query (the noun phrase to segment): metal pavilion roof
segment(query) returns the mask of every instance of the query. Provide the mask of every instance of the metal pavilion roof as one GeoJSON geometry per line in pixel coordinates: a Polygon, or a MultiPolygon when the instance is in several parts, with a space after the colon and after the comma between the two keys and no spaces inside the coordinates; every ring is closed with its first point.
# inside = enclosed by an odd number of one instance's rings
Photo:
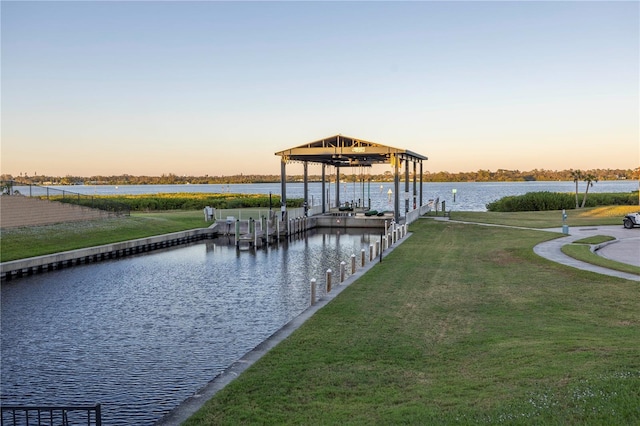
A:
{"type": "Polygon", "coordinates": [[[336,135],[274,153],[282,157],[283,162],[299,161],[325,164],[333,166],[345,167],[369,166],[376,164],[393,163],[398,160],[404,160],[420,162],[429,158],[407,150],[384,145],[377,143],[342,135],[336,135]]]}

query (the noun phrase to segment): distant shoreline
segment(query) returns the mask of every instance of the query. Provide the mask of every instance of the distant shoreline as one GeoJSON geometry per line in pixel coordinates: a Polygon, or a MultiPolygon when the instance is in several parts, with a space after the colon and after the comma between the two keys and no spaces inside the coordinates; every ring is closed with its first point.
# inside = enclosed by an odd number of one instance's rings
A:
{"type": "MultiPolygon", "coordinates": [[[[1,181],[13,181],[17,184],[60,185],[168,185],[205,184],[241,184],[280,183],[280,175],[239,174],[227,176],[190,176],[184,175],[180,176],[170,173],[159,176],[149,176],[143,175],[135,176],[127,174],[116,175],[70,176],[24,175],[14,176],[5,173],[0,177],[1,181]]],[[[421,181],[438,183],[455,182],[516,182],[539,181],[547,182],[562,181],[573,181],[572,173],[573,169],[557,171],[553,170],[535,169],[531,171],[525,171],[501,169],[495,171],[481,170],[470,172],[459,172],[451,173],[446,171],[432,172],[423,172],[421,181]]],[[[393,182],[394,177],[391,171],[371,175],[367,170],[355,169],[351,170],[341,169],[340,182],[393,182]]],[[[636,180],[640,178],[640,167],[635,169],[597,169],[581,170],[585,173],[593,175],[600,181],[636,180]]],[[[305,176],[297,174],[287,175],[287,183],[303,182],[305,176]]],[[[322,182],[322,175],[308,175],[308,182],[322,182]]],[[[335,181],[335,170],[329,169],[326,175],[326,181],[335,181]]],[[[404,179],[405,173],[401,172],[400,180],[404,179]]],[[[414,175],[410,173],[410,180],[414,175]]]]}

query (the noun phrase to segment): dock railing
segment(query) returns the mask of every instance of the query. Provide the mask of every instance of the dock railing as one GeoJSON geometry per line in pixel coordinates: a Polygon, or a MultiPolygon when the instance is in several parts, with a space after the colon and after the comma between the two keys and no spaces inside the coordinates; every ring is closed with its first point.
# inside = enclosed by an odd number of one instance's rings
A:
{"type": "Polygon", "coordinates": [[[0,426],[46,426],[55,425],[66,426],[77,425],[98,426],[102,426],[101,409],[101,405],[97,404],[94,406],[20,406],[2,405],[1,409],[0,426]]]}

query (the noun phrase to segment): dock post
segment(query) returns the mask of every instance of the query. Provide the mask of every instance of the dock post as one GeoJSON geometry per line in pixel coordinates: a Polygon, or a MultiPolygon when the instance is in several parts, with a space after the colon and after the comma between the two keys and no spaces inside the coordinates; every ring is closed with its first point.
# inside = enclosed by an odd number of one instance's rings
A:
{"type": "MultiPolygon", "coordinates": [[[[369,249],[369,260],[372,262],[375,256],[374,249],[374,245],[372,244],[370,244],[369,249]]],[[[376,245],[378,244],[376,241],[376,245]]]]}
{"type": "Polygon", "coordinates": [[[365,265],[365,249],[361,249],[361,267],[364,267],[365,265]]]}
{"type": "Polygon", "coordinates": [[[316,279],[314,278],[313,277],[310,281],[310,288],[311,294],[310,298],[311,300],[310,304],[312,307],[315,303],[316,299],[316,279]]]}
{"type": "Polygon", "coordinates": [[[239,242],[240,223],[240,219],[237,219],[235,225],[235,245],[238,246],[239,242]]]}
{"type": "Polygon", "coordinates": [[[356,270],[356,256],[357,255],[353,254],[351,256],[351,274],[354,274],[356,270]]]}
{"type": "Polygon", "coordinates": [[[326,293],[330,293],[332,285],[331,280],[332,274],[332,270],[330,269],[329,268],[326,272],[326,293]]]}
{"type": "Polygon", "coordinates": [[[340,264],[340,283],[342,283],[345,279],[346,262],[342,261],[340,264]]]}

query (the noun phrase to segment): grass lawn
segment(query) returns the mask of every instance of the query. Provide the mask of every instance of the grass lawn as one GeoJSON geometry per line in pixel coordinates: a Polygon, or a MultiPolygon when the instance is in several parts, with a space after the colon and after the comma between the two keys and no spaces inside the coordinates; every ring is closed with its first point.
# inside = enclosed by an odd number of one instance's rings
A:
{"type": "Polygon", "coordinates": [[[579,243],[575,242],[572,244],[568,244],[561,247],[561,251],[565,254],[573,258],[599,266],[623,272],[635,274],[640,274],[640,267],[619,262],[602,257],[592,252],[588,244],[599,244],[597,243],[579,243]]]}
{"type": "Polygon", "coordinates": [[[282,424],[553,424],[640,424],[640,304],[638,283],[578,270],[553,263],[534,255],[532,246],[555,236],[544,232],[422,220],[411,226],[413,235],[295,332],[204,405],[186,424],[191,425],[282,424]]]}
{"type": "Polygon", "coordinates": [[[1,229],[0,259],[2,262],[88,247],[192,229],[208,227],[212,222],[205,222],[203,212],[199,211],[176,211],[152,213],[132,213],[130,217],[126,217],[28,227],[1,229]]]}
{"type": "MultiPolygon", "coordinates": [[[[486,223],[535,228],[558,228],[562,226],[562,211],[522,212],[478,212],[452,211],[450,214],[451,219],[455,220],[486,223]]],[[[566,210],[567,218],[566,224],[571,227],[590,225],[618,225],[622,226],[622,220],[625,214],[632,212],[638,211],[639,207],[637,206],[615,206],[588,208],[573,210],[566,210]]]]}

